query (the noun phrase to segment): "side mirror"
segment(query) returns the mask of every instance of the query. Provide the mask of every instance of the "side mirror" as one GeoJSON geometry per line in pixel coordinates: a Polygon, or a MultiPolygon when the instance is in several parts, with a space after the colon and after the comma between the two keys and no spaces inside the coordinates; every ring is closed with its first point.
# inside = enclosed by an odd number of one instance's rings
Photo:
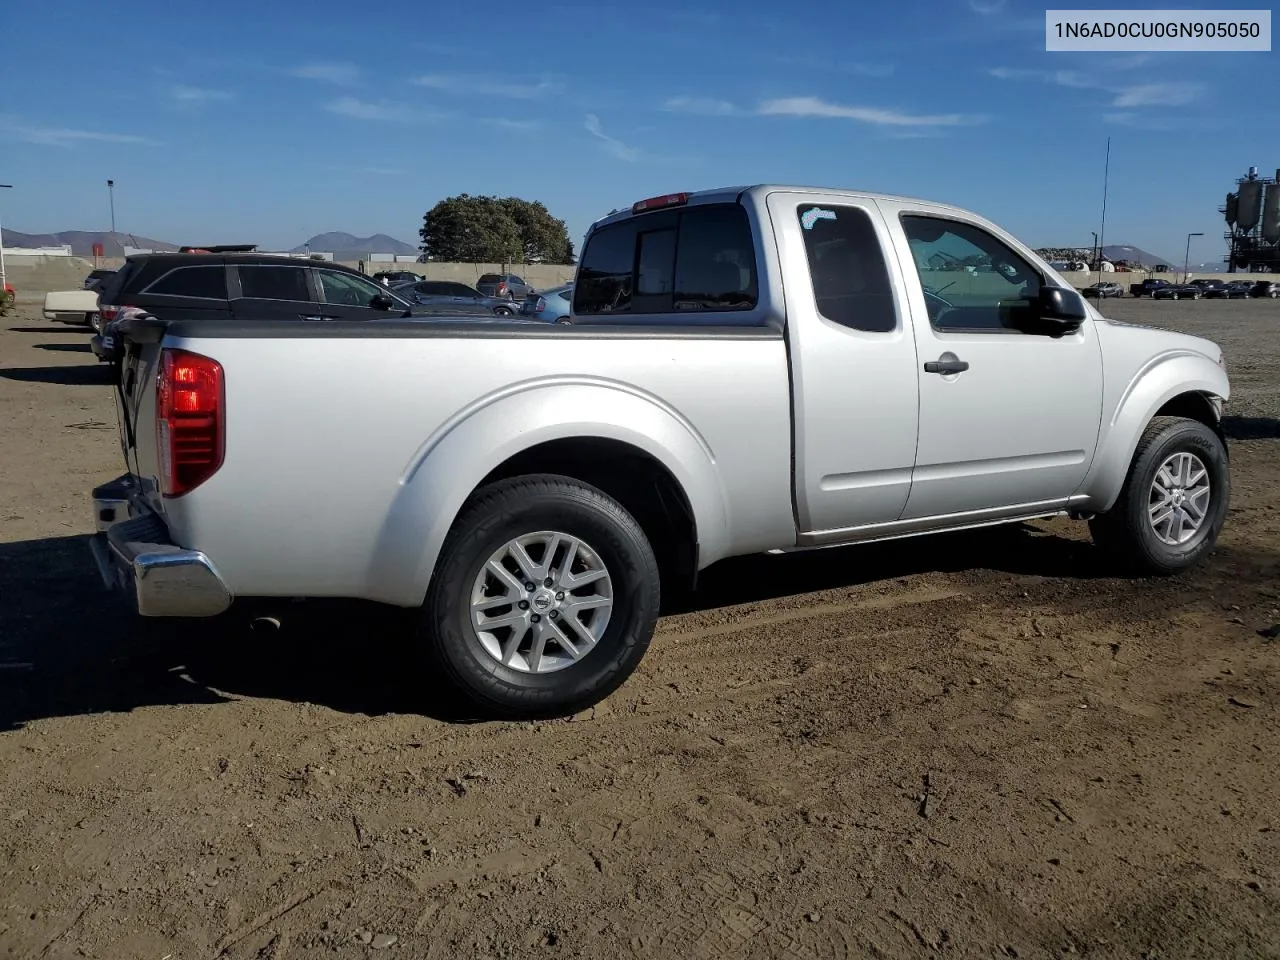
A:
{"type": "Polygon", "coordinates": [[[389,296],[382,294],[377,294],[371,298],[370,306],[376,309],[389,310],[394,306],[394,302],[389,296]]]}
{"type": "Polygon", "coordinates": [[[1055,286],[1042,286],[1034,308],[1034,315],[1031,319],[1034,325],[1051,334],[1067,333],[1078,329],[1089,314],[1083,298],[1076,290],[1055,286]]]}

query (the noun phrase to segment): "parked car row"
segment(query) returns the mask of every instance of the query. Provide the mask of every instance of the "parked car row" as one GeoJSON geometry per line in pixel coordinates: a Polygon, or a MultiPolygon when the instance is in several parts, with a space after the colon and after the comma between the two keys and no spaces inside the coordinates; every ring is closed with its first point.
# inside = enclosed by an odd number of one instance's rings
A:
{"type": "Polygon", "coordinates": [[[560,318],[525,312],[512,298],[517,290],[526,297],[537,297],[532,287],[514,275],[484,275],[498,280],[478,289],[459,282],[427,280],[406,270],[402,275],[410,279],[388,284],[390,273],[375,279],[344,265],[253,253],[200,250],[193,252],[140,254],[129,257],[118,271],[96,270],[85,279],[85,292],[96,291],[98,310],[86,315],[95,332],[92,349],[102,362],[113,360],[118,339],[114,332],[122,320],[145,313],[161,319],[260,321],[287,320],[312,321],[467,318],[524,322],[553,322],[560,318]]]}
{"type": "MultiPolygon", "coordinates": [[[[1184,284],[1168,280],[1150,278],[1139,283],[1130,285],[1130,294],[1135,297],[1149,296],[1155,299],[1211,299],[1280,298],[1280,281],[1268,280],[1250,280],[1246,279],[1227,281],[1216,279],[1196,279],[1184,284]]],[[[1096,284],[1092,287],[1106,286],[1119,288],[1118,284],[1096,284]]],[[[1124,292],[1112,292],[1107,296],[1122,296],[1124,292]]]]}

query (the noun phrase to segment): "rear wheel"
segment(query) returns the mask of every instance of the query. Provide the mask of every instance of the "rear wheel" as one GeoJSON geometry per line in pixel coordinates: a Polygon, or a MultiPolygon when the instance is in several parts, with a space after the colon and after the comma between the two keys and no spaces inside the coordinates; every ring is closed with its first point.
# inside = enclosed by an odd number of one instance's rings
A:
{"type": "Polygon", "coordinates": [[[595,487],[558,475],[535,475],[500,481],[478,493],[460,515],[443,547],[422,613],[422,631],[433,661],[467,699],[488,715],[510,719],[528,719],[576,712],[608,696],[634,671],[648,647],[657,620],[660,598],[659,572],[653,550],[638,523],[617,501],[595,487]]]}
{"type": "Polygon", "coordinates": [[[557,319],[556,323],[560,324],[571,325],[571,321],[569,317],[565,316],[557,319]]]}
{"type": "Polygon", "coordinates": [[[1094,542],[1124,567],[1145,574],[1168,575],[1193,567],[1213,548],[1225,521],[1229,501],[1230,483],[1227,452],[1221,439],[1208,427],[1198,421],[1174,417],[1157,417],[1148,425],[1137,446],[1124,489],[1112,509],[1089,522],[1094,542]]]}

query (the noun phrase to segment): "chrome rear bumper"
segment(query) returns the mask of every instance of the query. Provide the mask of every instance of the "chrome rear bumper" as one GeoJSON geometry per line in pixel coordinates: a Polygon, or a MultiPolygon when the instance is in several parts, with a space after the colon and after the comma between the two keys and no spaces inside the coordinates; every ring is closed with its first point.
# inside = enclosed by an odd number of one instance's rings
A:
{"type": "Polygon", "coordinates": [[[163,521],[129,496],[137,490],[133,477],[127,475],[95,489],[93,499],[97,532],[90,540],[91,551],[105,587],[128,595],[136,614],[147,617],[209,617],[218,615],[230,607],[233,597],[209,558],[200,551],[186,550],[173,543],[163,521]]]}

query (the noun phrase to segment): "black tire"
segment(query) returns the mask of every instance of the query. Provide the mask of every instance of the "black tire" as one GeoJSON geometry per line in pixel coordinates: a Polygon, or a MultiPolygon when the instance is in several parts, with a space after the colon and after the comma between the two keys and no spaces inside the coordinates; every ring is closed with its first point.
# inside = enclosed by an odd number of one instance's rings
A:
{"type": "Polygon", "coordinates": [[[1227,450],[1219,436],[1202,422],[1178,417],[1155,417],[1139,439],[1122,492],[1112,509],[1090,521],[1090,530],[1096,545],[1125,570],[1148,575],[1171,575],[1191,568],[1213,549],[1226,518],[1230,496],[1230,476],[1227,450]],[[1169,545],[1156,535],[1149,518],[1149,495],[1157,472],[1169,456],[1181,452],[1194,453],[1209,472],[1210,502],[1203,525],[1185,544],[1169,545]]]}
{"type": "Polygon", "coordinates": [[[557,319],[556,323],[558,324],[571,325],[572,322],[569,317],[565,316],[557,319]]]}
{"type": "Polygon", "coordinates": [[[648,648],[657,620],[661,597],[659,572],[654,553],[640,525],[617,501],[595,487],[562,475],[540,474],[502,480],[477,492],[462,510],[443,546],[422,612],[420,631],[430,660],[470,703],[488,716],[505,719],[532,719],[572,714],[602,700],[619,687],[636,668],[648,648]],[[612,580],[613,604],[609,621],[597,643],[576,662],[553,672],[533,673],[502,664],[486,651],[471,624],[468,597],[488,558],[517,536],[545,530],[576,536],[599,555],[612,580]]]}
{"type": "Polygon", "coordinates": [[[509,316],[513,315],[513,311],[507,307],[503,306],[495,307],[495,315],[500,316],[509,316]]]}

